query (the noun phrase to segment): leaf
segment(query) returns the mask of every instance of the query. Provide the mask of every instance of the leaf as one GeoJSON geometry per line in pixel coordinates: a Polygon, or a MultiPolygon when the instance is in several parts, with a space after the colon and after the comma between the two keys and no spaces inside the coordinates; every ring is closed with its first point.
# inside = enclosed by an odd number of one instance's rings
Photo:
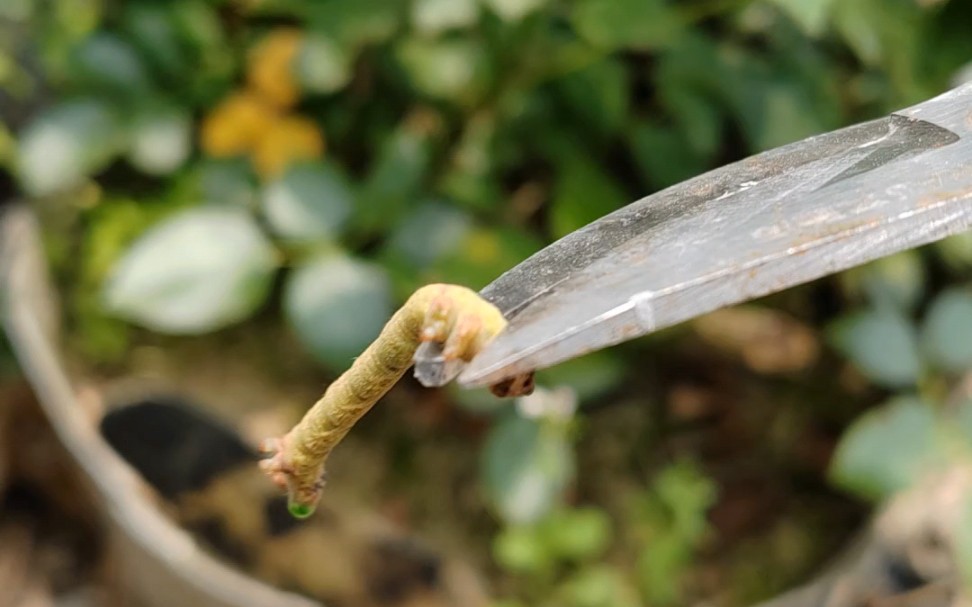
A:
{"type": "Polygon", "coordinates": [[[623,125],[628,115],[630,91],[627,71],[622,63],[615,59],[609,58],[593,64],[574,72],[558,81],[558,89],[571,110],[580,120],[579,126],[587,126],[600,135],[609,135],[618,131],[623,125]]]}
{"type": "Polygon", "coordinates": [[[626,366],[623,360],[610,350],[602,350],[557,365],[537,372],[537,384],[551,386],[569,386],[576,394],[578,399],[582,401],[593,398],[618,387],[626,372],[626,366]]]}
{"type": "Polygon", "coordinates": [[[196,334],[223,327],[248,317],[262,302],[268,293],[278,261],[273,249],[245,210],[226,207],[203,207],[182,212],[157,225],[136,241],[114,268],[104,290],[105,305],[115,314],[157,331],[178,334],[196,334]]]}
{"type": "Polygon", "coordinates": [[[522,526],[512,526],[504,529],[496,536],[493,542],[493,555],[498,564],[506,570],[513,573],[528,574],[541,572],[549,568],[554,564],[553,557],[546,548],[543,539],[534,527],[522,526]]]}
{"type": "Polygon", "coordinates": [[[866,413],[844,434],[832,459],[829,475],[836,484],[864,498],[876,500],[885,498],[912,485],[927,471],[945,460],[946,456],[933,410],[928,405],[914,397],[899,397],[878,409],[866,413]]]}
{"type": "Polygon", "coordinates": [[[8,0],[0,6],[0,18],[7,20],[14,23],[19,22],[25,22],[34,14],[35,10],[40,10],[40,7],[36,6],[33,0],[8,0]]]}
{"type": "Polygon", "coordinates": [[[423,34],[434,35],[452,29],[468,27],[473,25],[479,20],[479,9],[478,0],[416,0],[412,3],[411,12],[411,22],[415,29],[423,34]]]}
{"type": "Polygon", "coordinates": [[[197,168],[198,187],[200,196],[204,199],[215,203],[236,205],[246,207],[254,205],[257,199],[257,188],[255,178],[250,168],[249,162],[243,158],[233,158],[231,159],[205,159],[198,163],[197,168]]]}
{"type": "Polygon", "coordinates": [[[176,8],[164,4],[142,3],[125,3],[123,10],[124,28],[135,46],[146,56],[150,64],[167,75],[177,75],[182,67],[188,60],[187,54],[182,44],[171,13],[181,8],[175,2],[176,8]]]}
{"type": "Polygon", "coordinates": [[[802,139],[825,130],[824,125],[819,120],[806,94],[804,84],[775,83],[766,85],[762,92],[761,115],[758,128],[753,129],[753,144],[757,150],[767,150],[802,139]]]}
{"type": "Polygon", "coordinates": [[[716,502],[717,490],[712,480],[703,473],[693,461],[682,460],[665,468],[654,481],[653,488],[658,498],[666,507],[672,518],[670,531],[677,534],[688,544],[694,544],[700,539],[708,526],[706,515],[709,509],[716,502]]]}
{"type": "Polygon", "coordinates": [[[852,269],[844,274],[843,279],[851,289],[860,288],[864,290],[874,305],[879,307],[890,305],[905,311],[913,310],[925,292],[925,268],[920,255],[916,250],[909,250],[880,259],[860,267],[852,269]]]}
{"type": "Polygon", "coordinates": [[[404,215],[413,199],[418,194],[430,162],[431,146],[427,135],[409,127],[406,123],[385,139],[361,189],[357,206],[355,221],[358,226],[367,231],[383,229],[395,224],[404,215]]]}
{"type": "Polygon", "coordinates": [[[343,88],[350,80],[352,73],[351,59],[346,50],[329,37],[321,34],[310,34],[303,39],[296,61],[296,76],[301,85],[308,91],[323,94],[333,93],[343,88]]]}
{"type": "Polygon", "coordinates": [[[947,371],[960,373],[972,370],[972,294],[966,289],[953,288],[942,293],[933,301],[926,316],[922,334],[922,344],[932,363],[947,371]]]}
{"type": "Polygon", "coordinates": [[[967,231],[947,238],[938,242],[935,246],[940,253],[943,260],[951,269],[962,271],[966,271],[972,268],[972,231],[967,231]]]}
{"type": "Polygon", "coordinates": [[[837,2],[834,7],[833,18],[835,28],[860,61],[869,66],[875,66],[879,65],[884,55],[884,46],[880,29],[880,20],[875,20],[876,12],[872,3],[859,0],[853,2],[837,2]]]}
{"type": "Polygon", "coordinates": [[[109,88],[116,94],[128,95],[147,90],[150,86],[150,80],[141,59],[130,44],[115,34],[104,32],[89,36],[72,55],[75,64],[73,75],[86,83],[109,88]]]}
{"type": "Polygon", "coordinates": [[[18,175],[22,185],[28,194],[37,196],[48,195],[75,185],[92,172],[102,169],[118,153],[123,139],[117,118],[112,110],[102,102],[94,99],[81,99],[60,104],[45,111],[29,124],[21,136],[17,159],[18,175]]]}
{"type": "Polygon", "coordinates": [[[503,197],[494,169],[499,156],[493,146],[499,137],[496,131],[497,123],[493,117],[480,114],[467,122],[461,137],[454,147],[444,172],[439,175],[438,183],[434,186],[436,190],[449,197],[459,206],[486,211],[494,210],[497,201],[503,197]]]}
{"type": "Polygon", "coordinates": [[[719,109],[718,102],[688,88],[671,87],[663,91],[665,105],[676,121],[681,135],[685,140],[689,149],[699,156],[707,159],[716,153],[721,142],[722,118],[719,109]]]}
{"type": "Polygon", "coordinates": [[[493,281],[501,274],[522,261],[541,248],[540,243],[531,233],[510,228],[489,228],[480,226],[470,229],[458,250],[446,255],[433,266],[431,278],[442,282],[463,284],[475,289],[481,288],[493,281]]]}
{"type": "Polygon", "coordinates": [[[585,154],[579,153],[568,156],[560,165],[558,179],[555,186],[550,211],[550,220],[554,238],[560,238],[615,210],[628,202],[628,197],[612,177],[608,174],[593,160],[585,154]]]}
{"type": "Polygon", "coordinates": [[[566,430],[561,424],[545,423],[519,416],[514,410],[509,410],[496,422],[483,451],[483,478],[489,497],[505,521],[512,524],[527,524],[538,520],[560,501],[564,490],[574,476],[574,461],[572,449],[566,437],[566,430]]]}
{"type": "Polygon", "coordinates": [[[263,211],[272,230],[280,237],[295,241],[329,240],[335,238],[351,214],[354,202],[351,190],[345,179],[332,165],[325,163],[305,163],[291,167],[283,176],[266,187],[262,195],[263,211]]]}
{"type": "Polygon", "coordinates": [[[540,527],[544,541],[552,553],[563,560],[574,561],[592,560],[601,556],[608,547],[612,538],[612,527],[610,518],[603,510],[589,507],[559,510],[554,512],[542,522],[540,527]]]}
{"type": "Polygon", "coordinates": [[[475,102],[487,85],[486,57],[485,48],[474,39],[429,40],[420,38],[407,38],[397,46],[396,55],[414,87],[422,94],[434,98],[463,103],[475,102]]]}
{"type": "Polygon", "coordinates": [[[135,117],[131,126],[128,156],[133,165],[144,172],[153,175],[166,175],[178,169],[187,160],[191,146],[191,124],[189,115],[180,108],[168,105],[151,104],[147,107],[143,107],[135,117]]]}
{"type": "Polygon", "coordinates": [[[683,23],[675,11],[663,0],[580,0],[575,3],[571,17],[571,21],[578,32],[591,43],[607,50],[626,48],[641,50],[657,50],[665,47],[678,40],[683,29],[683,23]]]}
{"type": "Polygon", "coordinates": [[[550,0],[481,0],[488,8],[494,12],[501,18],[506,21],[519,21],[529,14],[546,5],[550,0]]]}
{"type": "Polygon", "coordinates": [[[390,235],[388,245],[388,253],[395,258],[404,260],[418,268],[425,268],[458,249],[463,242],[471,227],[471,218],[464,212],[452,206],[439,202],[429,202],[417,207],[413,212],[409,213],[390,235]]]}
{"type": "Polygon", "coordinates": [[[401,24],[405,22],[407,5],[399,0],[357,0],[350,2],[343,0],[324,0],[311,3],[300,2],[301,8],[308,10],[308,24],[310,29],[330,36],[342,44],[351,47],[381,43],[392,37],[401,24]]]}
{"type": "Polygon", "coordinates": [[[770,0],[793,19],[805,33],[811,36],[817,36],[823,33],[832,7],[837,0],[770,0]]]}
{"type": "Polygon", "coordinates": [[[661,534],[658,538],[653,538],[650,544],[643,548],[637,560],[636,569],[640,588],[643,596],[651,605],[667,605],[677,603],[682,590],[682,584],[693,557],[694,547],[676,534],[661,534]]]}
{"type": "Polygon", "coordinates": [[[608,564],[596,564],[580,570],[569,576],[557,591],[558,600],[555,604],[573,607],[633,607],[639,604],[632,592],[625,583],[618,569],[608,564]]]}
{"type": "Polygon", "coordinates": [[[903,387],[912,385],[918,380],[921,370],[915,330],[911,323],[894,309],[874,309],[856,313],[838,321],[830,330],[834,345],[846,355],[866,376],[876,383],[888,387],[903,387]]]}
{"type": "Polygon", "coordinates": [[[378,335],[392,313],[389,280],[379,266],[338,253],[324,253],[307,261],[296,269],[285,283],[283,301],[286,316],[301,342],[324,363],[335,372],[346,370],[352,362],[378,335]]]}
{"type": "Polygon", "coordinates": [[[630,144],[633,155],[646,185],[655,190],[659,190],[699,174],[705,170],[705,163],[698,153],[691,149],[687,140],[671,127],[646,123],[635,124],[630,135],[630,144]]]}

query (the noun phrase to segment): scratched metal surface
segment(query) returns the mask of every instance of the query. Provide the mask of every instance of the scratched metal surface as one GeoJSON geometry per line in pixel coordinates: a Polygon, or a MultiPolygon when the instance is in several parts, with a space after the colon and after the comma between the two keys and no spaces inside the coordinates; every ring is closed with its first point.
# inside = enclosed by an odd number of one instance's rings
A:
{"type": "Polygon", "coordinates": [[[417,354],[416,374],[426,384],[440,384],[459,374],[459,382],[468,386],[487,385],[521,372],[542,368],[655,331],[727,305],[758,297],[967,229],[972,223],[972,83],[936,98],[878,120],[804,140],[723,167],[634,202],[549,246],[496,280],[481,292],[511,319],[510,326],[465,368],[444,368],[434,349],[425,347],[417,354]]]}

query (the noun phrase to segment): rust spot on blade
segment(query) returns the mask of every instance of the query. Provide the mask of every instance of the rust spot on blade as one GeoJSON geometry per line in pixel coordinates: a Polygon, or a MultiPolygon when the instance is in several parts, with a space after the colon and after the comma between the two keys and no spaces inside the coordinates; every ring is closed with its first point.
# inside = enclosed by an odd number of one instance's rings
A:
{"type": "Polygon", "coordinates": [[[917,203],[917,207],[921,209],[926,209],[931,207],[935,207],[947,202],[972,197],[972,186],[952,191],[936,192],[922,196],[917,203]]]}

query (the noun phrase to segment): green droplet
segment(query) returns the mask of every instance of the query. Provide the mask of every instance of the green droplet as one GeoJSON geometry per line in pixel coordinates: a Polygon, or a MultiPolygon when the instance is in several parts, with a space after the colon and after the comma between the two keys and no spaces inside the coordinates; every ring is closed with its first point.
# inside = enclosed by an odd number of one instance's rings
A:
{"type": "Polygon", "coordinates": [[[290,503],[288,506],[288,510],[293,517],[300,519],[305,519],[314,513],[314,507],[310,505],[295,503],[290,503]]]}

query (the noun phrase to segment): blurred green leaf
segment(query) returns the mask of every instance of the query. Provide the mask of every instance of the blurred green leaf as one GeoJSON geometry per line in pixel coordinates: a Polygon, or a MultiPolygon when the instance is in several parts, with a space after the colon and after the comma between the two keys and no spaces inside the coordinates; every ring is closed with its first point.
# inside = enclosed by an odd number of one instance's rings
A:
{"type": "Polygon", "coordinates": [[[684,24],[675,10],[664,0],[577,0],[570,16],[572,24],[580,34],[592,44],[610,50],[621,48],[628,48],[640,50],[657,50],[673,43],[681,35],[684,24]]]}
{"type": "Polygon", "coordinates": [[[883,44],[879,30],[880,16],[874,11],[881,8],[873,2],[859,0],[854,2],[835,2],[833,13],[834,28],[840,33],[844,40],[862,62],[868,65],[874,66],[879,64],[883,57],[883,44]]]}
{"type": "Polygon", "coordinates": [[[507,21],[517,21],[522,19],[529,14],[548,4],[550,0],[481,0],[487,7],[503,19],[507,21]]]}
{"type": "Polygon", "coordinates": [[[470,38],[439,40],[432,40],[419,38],[407,38],[398,45],[396,56],[415,88],[421,93],[430,97],[459,102],[468,103],[477,100],[487,84],[485,49],[477,40],[470,38]]]}
{"type": "Polygon", "coordinates": [[[397,223],[406,212],[409,205],[418,194],[430,162],[431,148],[428,135],[411,128],[407,124],[395,131],[382,142],[377,156],[359,192],[355,221],[360,228],[366,231],[385,229],[397,223]]]}
{"type": "Polygon", "coordinates": [[[131,247],[117,264],[104,290],[104,300],[109,311],[157,331],[178,334],[196,334],[223,327],[247,317],[261,304],[268,293],[277,264],[276,254],[248,213],[241,209],[225,207],[193,209],[179,213],[152,228],[131,247]]]}
{"type": "Polygon", "coordinates": [[[617,568],[603,564],[582,569],[570,577],[558,591],[558,604],[564,604],[573,607],[635,607],[638,603],[627,588],[617,568]]]}
{"type": "Polygon", "coordinates": [[[486,211],[495,210],[496,204],[504,195],[494,173],[494,169],[499,159],[494,146],[499,137],[496,131],[496,121],[492,115],[480,114],[471,118],[467,123],[460,139],[453,149],[449,164],[437,185],[437,189],[454,200],[459,205],[486,211]]]}
{"type": "Polygon", "coordinates": [[[815,36],[820,35],[824,30],[832,7],[837,0],[769,0],[790,16],[808,35],[815,36]]]}
{"type": "Polygon", "coordinates": [[[769,78],[763,90],[762,104],[759,110],[761,114],[759,126],[753,133],[755,150],[767,150],[808,137],[826,130],[826,124],[820,121],[815,110],[807,96],[803,86],[786,83],[770,83],[769,78]]]}
{"type": "Polygon", "coordinates": [[[309,91],[322,94],[328,94],[338,91],[348,83],[352,74],[351,58],[345,50],[329,37],[318,34],[311,34],[303,40],[296,62],[296,71],[297,77],[303,87],[309,91]]]}
{"type": "Polygon", "coordinates": [[[357,0],[350,2],[343,0],[318,0],[312,3],[299,2],[300,6],[307,10],[309,29],[323,33],[350,47],[383,42],[390,38],[402,23],[406,23],[408,5],[398,0],[357,0]]]}
{"type": "Polygon", "coordinates": [[[560,166],[559,179],[555,187],[550,209],[550,223],[554,238],[560,238],[592,222],[629,202],[628,197],[615,181],[588,155],[581,152],[565,157],[560,166]]]}
{"type": "Polygon", "coordinates": [[[581,120],[576,127],[587,129],[602,136],[613,134],[620,130],[628,116],[630,95],[628,73],[623,63],[616,59],[610,58],[595,63],[568,75],[558,81],[558,89],[573,114],[581,120]]]}
{"type": "Polygon", "coordinates": [[[227,50],[226,34],[215,3],[210,0],[181,0],[177,3],[171,1],[167,3],[172,9],[171,15],[176,25],[180,37],[193,48],[203,61],[203,65],[210,65],[216,58],[207,55],[216,55],[222,50],[227,50]]]}
{"type": "Polygon", "coordinates": [[[134,166],[145,173],[153,175],[166,175],[181,167],[189,156],[191,149],[191,117],[182,109],[172,105],[149,103],[139,109],[132,122],[130,128],[128,157],[134,166]]]}
{"type": "Polygon", "coordinates": [[[414,211],[409,213],[390,235],[387,249],[389,255],[406,261],[419,268],[425,268],[458,249],[471,228],[472,222],[467,213],[441,202],[427,202],[417,207],[414,211]]]}
{"type": "Polygon", "coordinates": [[[518,415],[515,410],[508,410],[495,424],[483,451],[483,477],[488,495],[504,520],[511,524],[525,524],[535,522],[550,511],[561,499],[564,490],[573,477],[574,471],[573,451],[566,435],[566,430],[561,424],[545,423],[518,415]]]}
{"type": "Polygon", "coordinates": [[[177,76],[189,58],[173,19],[173,10],[178,11],[180,2],[161,3],[128,2],[124,4],[124,27],[133,43],[142,53],[150,64],[162,73],[171,76],[177,76]]]}
{"type": "Polygon", "coordinates": [[[388,278],[379,266],[338,253],[326,252],[308,260],[294,270],[285,283],[283,301],[286,316],[301,342],[334,372],[344,371],[377,336],[393,312],[388,278]]]}
{"type": "Polygon", "coordinates": [[[540,242],[532,235],[524,231],[508,228],[488,228],[480,226],[470,229],[458,250],[445,256],[433,266],[430,280],[462,284],[477,289],[482,288],[540,248],[540,242]]]}
{"type": "Polygon", "coordinates": [[[256,182],[248,161],[242,158],[234,159],[206,159],[196,165],[199,195],[204,199],[215,203],[230,204],[246,207],[256,204],[257,199],[257,189],[256,182]]]}
{"type": "Polygon", "coordinates": [[[126,41],[113,33],[101,32],[88,37],[74,53],[74,69],[72,76],[81,80],[86,84],[107,87],[115,94],[129,95],[146,91],[151,85],[145,66],[133,47],[126,41]]]}
{"type": "Polygon", "coordinates": [[[425,35],[434,35],[450,29],[463,28],[474,25],[479,20],[479,0],[413,0],[411,8],[411,22],[414,28],[425,35]]]}
{"type": "Polygon", "coordinates": [[[332,240],[338,235],[351,213],[354,204],[353,195],[344,176],[331,164],[318,162],[299,164],[291,167],[283,176],[265,187],[262,197],[263,212],[273,233],[287,240],[296,241],[332,240]]]}
{"type": "Polygon", "coordinates": [[[920,255],[917,250],[909,250],[877,260],[868,264],[850,270],[842,275],[842,281],[852,291],[864,291],[872,303],[879,307],[890,305],[905,311],[913,310],[924,293],[925,281],[925,268],[920,255]]]}
{"type": "Polygon", "coordinates": [[[511,526],[502,530],[493,541],[493,555],[498,564],[506,570],[514,573],[529,574],[535,574],[550,568],[554,563],[553,557],[546,548],[535,527],[527,526],[511,526]]]}
{"type": "Polygon", "coordinates": [[[938,242],[935,246],[941,254],[943,260],[954,270],[967,270],[972,268],[972,231],[967,231],[950,237],[938,242]]]}
{"type": "Polygon", "coordinates": [[[658,498],[665,504],[673,520],[672,530],[688,541],[693,542],[700,538],[708,526],[706,514],[716,499],[716,488],[712,480],[705,475],[693,462],[685,460],[668,466],[658,475],[653,484],[653,489],[658,498]]]}
{"type": "Polygon", "coordinates": [[[611,520],[605,512],[597,508],[587,507],[588,508],[565,509],[555,511],[541,523],[540,529],[543,536],[543,541],[554,555],[563,560],[574,561],[592,560],[600,557],[607,548],[612,538],[612,529],[611,520]]]}
{"type": "Polygon", "coordinates": [[[878,409],[866,413],[843,435],[831,463],[829,476],[836,484],[864,498],[878,500],[909,487],[925,473],[945,460],[944,446],[933,410],[925,403],[913,397],[899,397],[878,409]]]}
{"type": "Polygon", "coordinates": [[[707,158],[716,153],[721,142],[722,118],[718,105],[704,95],[689,88],[672,87],[663,91],[665,105],[674,116],[681,134],[685,138],[687,147],[700,158],[707,158]]]}
{"type": "Polygon", "coordinates": [[[663,534],[652,540],[650,544],[644,548],[639,556],[636,567],[642,594],[650,604],[665,605],[676,603],[682,590],[682,580],[693,555],[693,546],[677,534],[663,534]]]}
{"type": "Polygon", "coordinates": [[[705,164],[701,157],[690,148],[688,140],[674,128],[643,122],[635,125],[630,132],[630,144],[633,155],[645,184],[653,190],[659,190],[704,172],[705,164]]]}
{"type": "Polygon", "coordinates": [[[716,486],[693,461],[683,460],[665,467],[655,478],[650,490],[636,500],[635,520],[639,520],[643,546],[636,566],[639,586],[646,603],[663,605],[673,603],[680,597],[683,577],[692,562],[693,556],[709,528],[708,511],[717,499],[716,486]]]}
{"type": "Polygon", "coordinates": [[[918,354],[917,341],[914,326],[898,312],[892,309],[882,308],[858,312],[844,318],[833,325],[830,332],[833,343],[869,378],[876,383],[888,387],[905,387],[913,384],[920,378],[921,364],[918,354]]]}
{"type": "Polygon", "coordinates": [[[849,47],[854,50],[860,60],[871,67],[879,68],[892,84],[880,110],[886,111],[930,97],[942,88],[942,84],[929,86],[925,81],[925,72],[930,72],[927,67],[922,68],[923,55],[931,51],[922,42],[921,35],[926,19],[924,11],[917,2],[887,2],[883,0],[856,0],[852,2],[835,2],[833,15],[835,27],[849,47]]]}
{"type": "Polygon", "coordinates": [[[47,110],[34,119],[21,134],[17,160],[19,179],[27,193],[36,196],[51,194],[76,184],[84,177],[95,171],[102,169],[119,151],[124,139],[117,117],[112,109],[101,101],[93,99],[82,99],[62,103],[47,110]]]}
{"type": "Polygon", "coordinates": [[[956,373],[963,373],[972,369],[972,292],[966,289],[953,288],[940,293],[932,303],[925,318],[922,334],[922,343],[930,361],[944,370],[956,373]]]}
{"type": "Polygon", "coordinates": [[[0,6],[0,18],[7,19],[13,22],[25,21],[33,14],[36,2],[33,0],[8,0],[0,6]]]}
{"type": "Polygon", "coordinates": [[[576,394],[578,399],[582,401],[596,397],[620,386],[626,371],[625,361],[612,351],[602,350],[557,365],[537,372],[536,381],[538,385],[557,386],[569,386],[576,394]]]}

